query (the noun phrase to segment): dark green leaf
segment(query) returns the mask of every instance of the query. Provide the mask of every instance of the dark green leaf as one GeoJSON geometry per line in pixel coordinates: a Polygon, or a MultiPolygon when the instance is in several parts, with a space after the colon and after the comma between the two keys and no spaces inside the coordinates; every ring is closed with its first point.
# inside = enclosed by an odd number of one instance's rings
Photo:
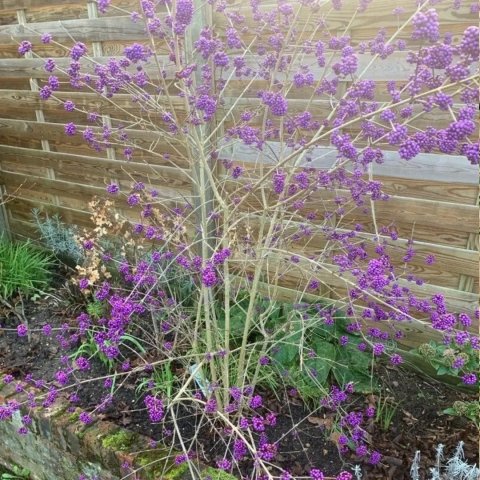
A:
{"type": "Polygon", "coordinates": [[[352,382],[355,386],[355,391],[363,393],[369,393],[376,390],[377,382],[375,378],[352,369],[342,366],[337,366],[333,369],[333,373],[336,380],[342,386],[348,383],[352,382]]]}
{"type": "Polygon", "coordinates": [[[326,381],[330,372],[332,364],[329,356],[324,358],[314,358],[305,360],[305,365],[308,370],[308,374],[310,378],[315,383],[324,384],[326,381]]]}
{"type": "Polygon", "coordinates": [[[437,375],[441,376],[450,373],[450,369],[449,368],[442,365],[441,366],[437,368],[437,375]]]}
{"type": "Polygon", "coordinates": [[[288,344],[278,344],[278,350],[272,355],[274,360],[276,360],[283,368],[288,368],[298,363],[299,348],[297,344],[288,344]]]}

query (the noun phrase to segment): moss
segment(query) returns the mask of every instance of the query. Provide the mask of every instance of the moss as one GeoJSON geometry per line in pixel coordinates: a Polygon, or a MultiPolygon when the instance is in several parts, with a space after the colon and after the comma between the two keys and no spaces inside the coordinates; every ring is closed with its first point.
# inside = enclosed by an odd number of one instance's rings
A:
{"type": "Polygon", "coordinates": [[[162,452],[156,451],[150,451],[142,453],[136,457],[136,463],[142,468],[142,472],[148,480],[155,480],[156,478],[160,478],[164,470],[162,462],[156,460],[162,456],[162,452]]]}
{"type": "Polygon", "coordinates": [[[142,453],[136,457],[136,463],[142,468],[142,472],[147,480],[179,480],[188,469],[188,464],[174,465],[171,459],[171,451],[157,449],[151,451],[142,453]]]}
{"type": "Polygon", "coordinates": [[[108,448],[112,449],[116,451],[123,451],[128,450],[135,438],[135,433],[122,429],[121,429],[113,433],[108,435],[102,440],[102,444],[104,448],[108,448]]]}
{"type": "Polygon", "coordinates": [[[3,479],[3,478],[8,479],[12,478],[19,479],[29,479],[31,473],[29,469],[21,467],[16,464],[13,463],[6,466],[0,465],[0,478],[3,479]]]}
{"type": "Polygon", "coordinates": [[[207,467],[206,469],[202,471],[201,478],[203,480],[239,480],[234,476],[222,470],[216,469],[211,467],[207,467]]]}
{"type": "Polygon", "coordinates": [[[80,423],[78,428],[75,429],[75,433],[80,440],[84,438],[86,434],[93,430],[97,430],[97,428],[95,424],[86,425],[82,423],[80,423]]]}
{"type": "Polygon", "coordinates": [[[163,475],[163,479],[168,480],[179,480],[184,474],[188,469],[188,465],[186,464],[182,464],[174,467],[169,470],[163,475]]]}
{"type": "MultiPolygon", "coordinates": [[[[157,449],[139,454],[136,458],[136,464],[142,469],[142,473],[147,480],[181,480],[189,470],[188,462],[177,466],[173,464],[171,458],[172,458],[171,451],[157,449]],[[168,456],[171,460],[167,459],[168,456]]],[[[207,467],[201,471],[201,480],[239,480],[234,476],[221,470],[210,467],[207,467]]]]}
{"type": "Polygon", "coordinates": [[[64,415],[68,409],[68,406],[64,405],[60,407],[50,416],[50,418],[55,419],[60,417],[64,415]]]}
{"type": "Polygon", "coordinates": [[[79,422],[79,412],[74,412],[68,416],[68,422],[72,424],[77,422],[78,420],[79,422]]]}

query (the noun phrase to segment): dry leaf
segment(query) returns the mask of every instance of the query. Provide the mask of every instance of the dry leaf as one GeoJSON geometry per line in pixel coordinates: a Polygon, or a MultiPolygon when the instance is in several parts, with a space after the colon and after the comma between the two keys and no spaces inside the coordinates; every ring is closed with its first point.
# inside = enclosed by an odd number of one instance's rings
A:
{"type": "Polygon", "coordinates": [[[330,429],[333,425],[333,418],[329,417],[324,417],[312,416],[308,416],[307,419],[309,423],[314,424],[319,426],[323,426],[328,429],[330,429]]]}

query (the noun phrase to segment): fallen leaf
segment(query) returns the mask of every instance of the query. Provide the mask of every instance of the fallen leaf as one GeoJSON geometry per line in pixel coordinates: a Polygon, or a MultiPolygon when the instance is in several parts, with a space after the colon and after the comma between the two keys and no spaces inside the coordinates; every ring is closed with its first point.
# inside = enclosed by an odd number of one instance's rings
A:
{"type": "Polygon", "coordinates": [[[341,433],[337,431],[333,431],[332,433],[331,431],[330,437],[329,437],[331,441],[338,445],[338,441],[341,435],[342,435],[341,433]]]}
{"type": "Polygon", "coordinates": [[[328,429],[330,429],[333,425],[333,418],[331,417],[324,417],[312,416],[312,415],[307,417],[308,422],[315,425],[322,426],[328,429]]]}

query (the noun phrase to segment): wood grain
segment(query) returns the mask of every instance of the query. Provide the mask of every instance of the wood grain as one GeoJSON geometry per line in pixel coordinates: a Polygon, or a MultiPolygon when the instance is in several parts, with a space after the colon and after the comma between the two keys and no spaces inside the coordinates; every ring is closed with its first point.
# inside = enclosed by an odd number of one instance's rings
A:
{"type": "MultiPolygon", "coordinates": [[[[55,94],[60,101],[41,101],[36,93],[30,91],[30,79],[38,79],[41,85],[51,75],[42,68],[46,57],[55,59],[61,71],[69,67],[69,47],[76,41],[83,41],[93,54],[92,42],[102,42],[102,51],[92,60],[104,65],[109,55],[119,59],[130,42],[147,42],[143,25],[131,22],[124,10],[138,10],[138,0],[113,0],[111,8],[99,18],[88,19],[87,0],[0,0],[0,180],[9,192],[22,185],[17,197],[5,207],[10,229],[17,235],[36,236],[30,209],[37,207],[60,214],[65,221],[84,226],[90,225],[86,204],[92,195],[102,194],[112,178],[118,179],[124,194],[133,181],[142,181],[159,187],[161,197],[174,204],[180,196],[183,200],[191,197],[190,166],[181,145],[159,144],[154,153],[169,153],[173,163],[145,151],[138,151],[131,162],[107,158],[106,152],[94,152],[85,145],[81,136],[82,125],[87,125],[84,113],[66,113],[60,103],[70,98],[81,109],[111,116],[114,122],[125,122],[142,112],[127,94],[115,95],[116,107],[106,98],[90,92],[74,91],[60,70],[61,88],[55,94]],[[18,43],[25,39],[31,40],[38,58],[18,58],[18,43]],[[67,47],[41,44],[39,35],[47,31],[67,47]],[[79,125],[79,135],[65,137],[64,124],[70,121],[79,125]],[[26,26],[18,25],[16,11],[25,10],[26,26]],[[46,123],[36,122],[35,110],[41,111],[46,123]],[[47,140],[51,151],[42,151],[42,142],[47,140]],[[55,171],[55,179],[48,178],[48,171],[55,171]],[[55,195],[60,205],[52,206],[55,195]]],[[[385,159],[383,164],[373,166],[373,176],[392,197],[389,202],[376,202],[377,225],[390,226],[398,232],[399,239],[392,242],[392,259],[401,266],[408,239],[413,236],[417,253],[409,265],[414,273],[427,279],[430,284],[422,288],[409,284],[416,293],[427,296],[438,291],[444,292],[451,310],[472,312],[477,300],[478,282],[478,169],[461,156],[451,155],[423,154],[406,163],[387,145],[382,145],[385,159]],[[438,258],[434,265],[426,265],[423,258],[432,252],[438,258]]],[[[345,31],[358,5],[358,1],[350,0],[337,13],[328,2],[320,2],[316,13],[302,6],[299,15],[300,29],[285,47],[287,53],[301,48],[304,40],[328,42],[332,35],[350,34],[353,45],[373,38],[383,26],[389,36],[414,10],[399,1],[373,0],[365,12],[357,12],[349,30],[345,31]],[[391,13],[396,6],[404,6],[407,12],[399,17],[391,13]],[[329,25],[329,30],[318,27],[324,19],[329,25]]],[[[413,70],[405,60],[408,51],[395,53],[383,61],[375,61],[364,76],[376,82],[376,100],[391,101],[385,86],[390,79],[403,83],[413,70]]],[[[442,33],[449,31],[457,41],[467,26],[477,24],[478,20],[465,4],[457,11],[439,2],[435,7],[440,12],[442,33]]],[[[235,146],[231,159],[240,164],[255,178],[257,160],[273,166],[281,150],[278,142],[269,142],[258,160],[258,152],[244,145],[235,146]]],[[[299,298],[298,288],[304,289],[306,278],[305,272],[291,271],[280,277],[278,289],[264,283],[265,292],[292,300],[299,298]]],[[[267,23],[254,32],[250,6],[239,1],[237,11],[245,16],[246,38],[256,46],[268,42],[272,31],[267,23]]],[[[314,151],[311,163],[304,159],[296,166],[330,169],[338,156],[325,137],[314,151]]],[[[259,107],[258,90],[268,88],[268,81],[255,81],[236,105],[229,121],[236,119],[246,109],[259,107]]],[[[245,79],[234,78],[226,87],[218,115],[223,116],[243,92],[247,83],[245,79]]],[[[403,344],[413,346],[433,338],[434,332],[423,324],[411,322],[401,327],[409,334],[403,344]]],[[[305,110],[314,88],[292,88],[288,93],[290,115],[305,110]]],[[[367,230],[358,236],[372,240],[374,226],[368,215],[358,209],[345,216],[338,226],[345,229],[357,222],[362,222],[367,230]]],[[[451,120],[446,112],[423,113],[412,126],[421,130],[432,124],[440,128],[451,120]]],[[[147,148],[159,136],[153,127],[146,131],[137,127],[128,133],[139,147],[147,148]]],[[[313,255],[325,248],[325,237],[318,235],[303,244],[292,245],[290,254],[300,250],[313,255]]],[[[323,120],[332,110],[327,96],[314,96],[309,108],[317,119],[323,120]]],[[[337,276],[324,273],[322,277],[337,298],[348,294],[345,282],[337,276]]],[[[223,29],[230,21],[221,12],[213,14],[215,29],[222,39],[223,29]]],[[[322,211],[324,202],[333,200],[326,191],[313,196],[314,207],[322,211]]],[[[153,126],[167,104],[165,97],[159,97],[157,106],[151,111],[153,126]]],[[[263,61],[254,48],[244,59],[254,69],[263,61]]],[[[411,27],[407,27],[396,38],[408,40],[410,47],[421,47],[420,43],[411,39],[411,27]]],[[[186,114],[183,99],[173,96],[173,105],[178,116],[184,118],[186,114]]],[[[175,96],[178,92],[173,85],[176,71],[168,65],[165,73],[175,96]]],[[[303,59],[317,76],[323,73],[312,57],[303,59]]],[[[341,79],[338,100],[352,83],[353,78],[341,79]]],[[[273,258],[264,278],[274,283],[275,262],[273,258]]],[[[371,54],[360,55],[359,73],[370,63],[371,54]]],[[[252,196],[243,212],[259,208],[259,200],[252,196]]],[[[278,1],[261,1],[262,12],[278,6],[278,1]]],[[[155,79],[158,72],[153,64],[144,69],[155,79]]],[[[160,46],[160,62],[168,64],[164,47],[160,46]]],[[[110,153],[122,159],[121,148],[114,147],[110,153]]],[[[126,211],[132,219],[140,213],[134,208],[126,211]]],[[[358,134],[358,125],[351,125],[348,132],[358,134]]],[[[86,71],[91,71],[92,65],[82,59],[86,71]]],[[[301,2],[292,2],[294,9],[300,8],[301,2]]],[[[166,8],[159,6],[160,15],[166,14],[166,8]]],[[[338,55],[327,49],[327,56],[338,55]]],[[[292,65],[291,72],[295,72],[298,65],[292,65]]],[[[456,94],[453,101],[462,103],[456,94]]]]}
{"type": "Polygon", "coordinates": [[[144,27],[140,22],[136,23],[132,22],[128,16],[118,16],[93,19],[83,18],[79,19],[31,23],[27,25],[6,25],[0,26],[0,44],[16,44],[23,40],[28,40],[34,43],[39,43],[39,38],[42,33],[50,33],[59,42],[68,41],[73,38],[77,41],[85,42],[114,40],[131,41],[141,38],[145,38],[144,27]]]}

